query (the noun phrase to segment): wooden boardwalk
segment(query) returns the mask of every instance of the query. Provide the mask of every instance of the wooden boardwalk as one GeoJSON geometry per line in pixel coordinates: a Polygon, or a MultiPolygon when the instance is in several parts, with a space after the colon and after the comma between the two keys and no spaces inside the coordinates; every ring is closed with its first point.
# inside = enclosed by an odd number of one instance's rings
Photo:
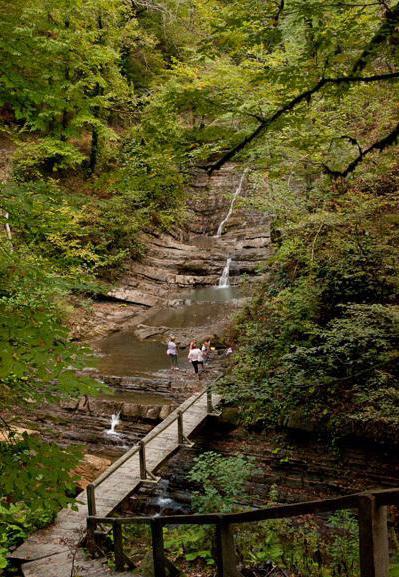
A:
{"type": "MultiPolygon", "coordinates": [[[[71,577],[72,554],[84,536],[86,529],[86,519],[88,514],[87,493],[83,492],[78,497],[77,510],[65,509],[59,513],[54,523],[48,528],[38,531],[13,552],[12,558],[22,562],[22,570],[25,577],[71,577]]],[[[211,405],[216,406],[220,400],[219,396],[203,392],[190,397],[145,437],[141,440],[145,448],[145,463],[149,476],[174,452],[181,446],[183,431],[185,439],[205,420],[210,412],[211,405]]],[[[138,449],[132,448],[106,471],[95,483],[95,492],[96,512],[98,516],[106,517],[113,513],[123,500],[131,494],[142,482],[143,461],[140,464],[140,453],[138,449]]],[[[76,560],[77,574],[87,577],[105,577],[111,573],[99,560],[84,559],[83,551],[79,551],[76,560]]],[[[117,573],[121,577],[131,575],[131,573],[117,573]]]]}

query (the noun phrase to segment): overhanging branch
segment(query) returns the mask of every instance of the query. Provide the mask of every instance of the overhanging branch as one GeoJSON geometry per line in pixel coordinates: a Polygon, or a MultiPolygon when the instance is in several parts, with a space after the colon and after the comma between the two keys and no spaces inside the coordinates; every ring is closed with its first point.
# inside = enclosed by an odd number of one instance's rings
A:
{"type": "Polygon", "coordinates": [[[322,78],[311,88],[303,92],[295,97],[269,117],[261,120],[255,130],[222,156],[219,160],[205,167],[209,175],[220,168],[234,157],[249,144],[265,132],[276,121],[282,116],[296,108],[301,103],[305,101],[309,102],[315,93],[318,93],[321,89],[327,85],[339,85],[355,83],[368,83],[391,80],[399,78],[399,72],[392,72],[394,73],[381,74],[364,77],[350,76],[335,78],[322,78]]]}
{"type": "Polygon", "coordinates": [[[364,157],[375,150],[381,151],[390,146],[396,143],[399,137],[399,122],[390,133],[383,138],[375,142],[371,146],[364,150],[360,149],[358,156],[352,161],[348,165],[343,171],[338,171],[331,169],[326,165],[323,164],[324,171],[328,174],[335,178],[339,178],[340,177],[345,178],[349,174],[355,170],[359,163],[363,161],[364,157]]]}

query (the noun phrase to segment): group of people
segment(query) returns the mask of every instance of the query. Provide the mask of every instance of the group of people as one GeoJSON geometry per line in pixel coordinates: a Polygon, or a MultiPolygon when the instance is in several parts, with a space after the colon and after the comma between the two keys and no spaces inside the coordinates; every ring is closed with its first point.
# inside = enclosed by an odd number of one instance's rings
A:
{"type": "MultiPolygon", "coordinates": [[[[201,367],[201,373],[204,369],[204,364],[209,360],[211,351],[211,340],[209,339],[205,340],[200,346],[195,338],[190,343],[189,347],[188,358],[192,365],[195,373],[200,379],[200,372],[199,368],[201,367]]],[[[167,354],[170,360],[172,370],[173,369],[178,370],[178,348],[175,337],[171,336],[167,345],[167,354]]]]}

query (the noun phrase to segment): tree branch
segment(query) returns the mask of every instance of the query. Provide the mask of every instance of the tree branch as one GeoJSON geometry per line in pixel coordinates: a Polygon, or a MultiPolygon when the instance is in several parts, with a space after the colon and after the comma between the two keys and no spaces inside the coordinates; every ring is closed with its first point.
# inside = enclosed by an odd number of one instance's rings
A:
{"type": "Polygon", "coordinates": [[[370,147],[364,150],[359,149],[359,153],[357,157],[352,161],[348,165],[343,171],[338,171],[330,169],[327,165],[323,164],[324,172],[335,178],[339,178],[340,177],[345,178],[349,173],[353,172],[360,162],[362,162],[365,156],[375,150],[381,151],[390,146],[396,143],[399,137],[399,122],[394,128],[388,135],[372,144],[370,147]]]}
{"type": "Polygon", "coordinates": [[[304,101],[310,101],[313,95],[318,92],[326,85],[338,85],[354,83],[368,83],[395,79],[399,78],[399,72],[375,75],[366,77],[350,76],[335,78],[322,78],[311,88],[299,94],[268,118],[262,119],[256,129],[235,146],[224,154],[220,159],[213,163],[204,167],[210,175],[217,170],[234,157],[249,144],[263,133],[277,120],[285,114],[293,110],[298,105],[304,101]]]}
{"type": "Polygon", "coordinates": [[[275,25],[277,26],[279,22],[280,18],[281,15],[284,9],[285,4],[285,0],[280,0],[279,3],[277,11],[274,17],[275,25]]]}
{"type": "Polygon", "coordinates": [[[387,7],[385,19],[377,31],[368,44],[363,50],[360,56],[354,65],[351,71],[351,74],[355,74],[361,72],[365,67],[369,59],[379,46],[389,38],[394,32],[396,27],[399,23],[399,2],[392,8],[387,7]]]}

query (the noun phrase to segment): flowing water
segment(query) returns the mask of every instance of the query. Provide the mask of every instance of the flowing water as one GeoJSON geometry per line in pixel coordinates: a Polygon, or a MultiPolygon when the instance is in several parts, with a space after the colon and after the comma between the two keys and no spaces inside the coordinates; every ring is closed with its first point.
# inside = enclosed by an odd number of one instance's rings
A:
{"type": "Polygon", "coordinates": [[[211,302],[195,302],[186,305],[165,309],[156,313],[146,321],[146,324],[153,326],[164,326],[172,328],[181,329],[187,327],[198,327],[210,325],[225,318],[231,309],[230,303],[222,302],[217,303],[211,302]]]}
{"type": "Polygon", "coordinates": [[[228,212],[225,218],[220,223],[216,234],[216,238],[221,238],[223,231],[225,225],[226,225],[232,214],[236,200],[242,191],[245,179],[248,169],[245,169],[242,175],[238,186],[234,193],[228,212]]]}
{"type": "Polygon", "coordinates": [[[229,276],[230,272],[230,268],[232,260],[232,258],[228,257],[224,268],[221,277],[219,278],[218,287],[221,288],[226,288],[230,286],[229,276]]]}
{"type": "Polygon", "coordinates": [[[105,432],[109,435],[117,435],[120,433],[117,433],[115,429],[119,425],[120,421],[120,412],[117,413],[112,415],[111,418],[111,425],[110,429],[105,432]]]}
{"type": "MultiPolygon", "coordinates": [[[[104,338],[99,344],[101,356],[99,360],[98,367],[101,373],[116,376],[142,376],[169,368],[169,360],[166,354],[166,343],[149,340],[141,340],[136,336],[134,327],[113,334],[104,338]]],[[[188,363],[185,362],[186,355],[180,355],[182,364],[188,367],[188,363]]]]}
{"type": "Polygon", "coordinates": [[[242,287],[236,286],[230,286],[223,291],[218,290],[218,287],[211,286],[209,287],[198,288],[187,292],[185,296],[184,304],[201,303],[229,303],[233,302],[238,303],[241,298],[246,296],[242,287]]]}
{"type": "MultiPolygon", "coordinates": [[[[191,332],[191,338],[205,338],[210,336],[206,331],[213,333],[212,329],[218,322],[220,326],[234,311],[234,307],[241,302],[242,292],[240,288],[230,286],[230,268],[232,261],[232,257],[228,257],[217,285],[213,287],[199,288],[178,292],[175,300],[169,298],[170,306],[159,310],[154,310],[153,314],[147,317],[144,324],[153,327],[160,327],[160,332],[150,339],[141,340],[137,335],[135,326],[112,334],[102,339],[98,345],[100,357],[98,367],[102,374],[118,376],[135,376],[142,377],[163,371],[167,371],[170,367],[170,362],[166,352],[166,342],[174,330],[179,331],[187,328],[187,333],[191,332]]],[[[217,238],[222,235],[224,227],[232,214],[237,197],[241,194],[248,169],[245,169],[235,190],[227,214],[218,227],[217,238]]],[[[186,369],[190,367],[185,350],[179,353],[179,369],[186,369]]],[[[215,247],[218,243],[214,237],[204,237],[198,237],[209,247],[215,247]]]]}

